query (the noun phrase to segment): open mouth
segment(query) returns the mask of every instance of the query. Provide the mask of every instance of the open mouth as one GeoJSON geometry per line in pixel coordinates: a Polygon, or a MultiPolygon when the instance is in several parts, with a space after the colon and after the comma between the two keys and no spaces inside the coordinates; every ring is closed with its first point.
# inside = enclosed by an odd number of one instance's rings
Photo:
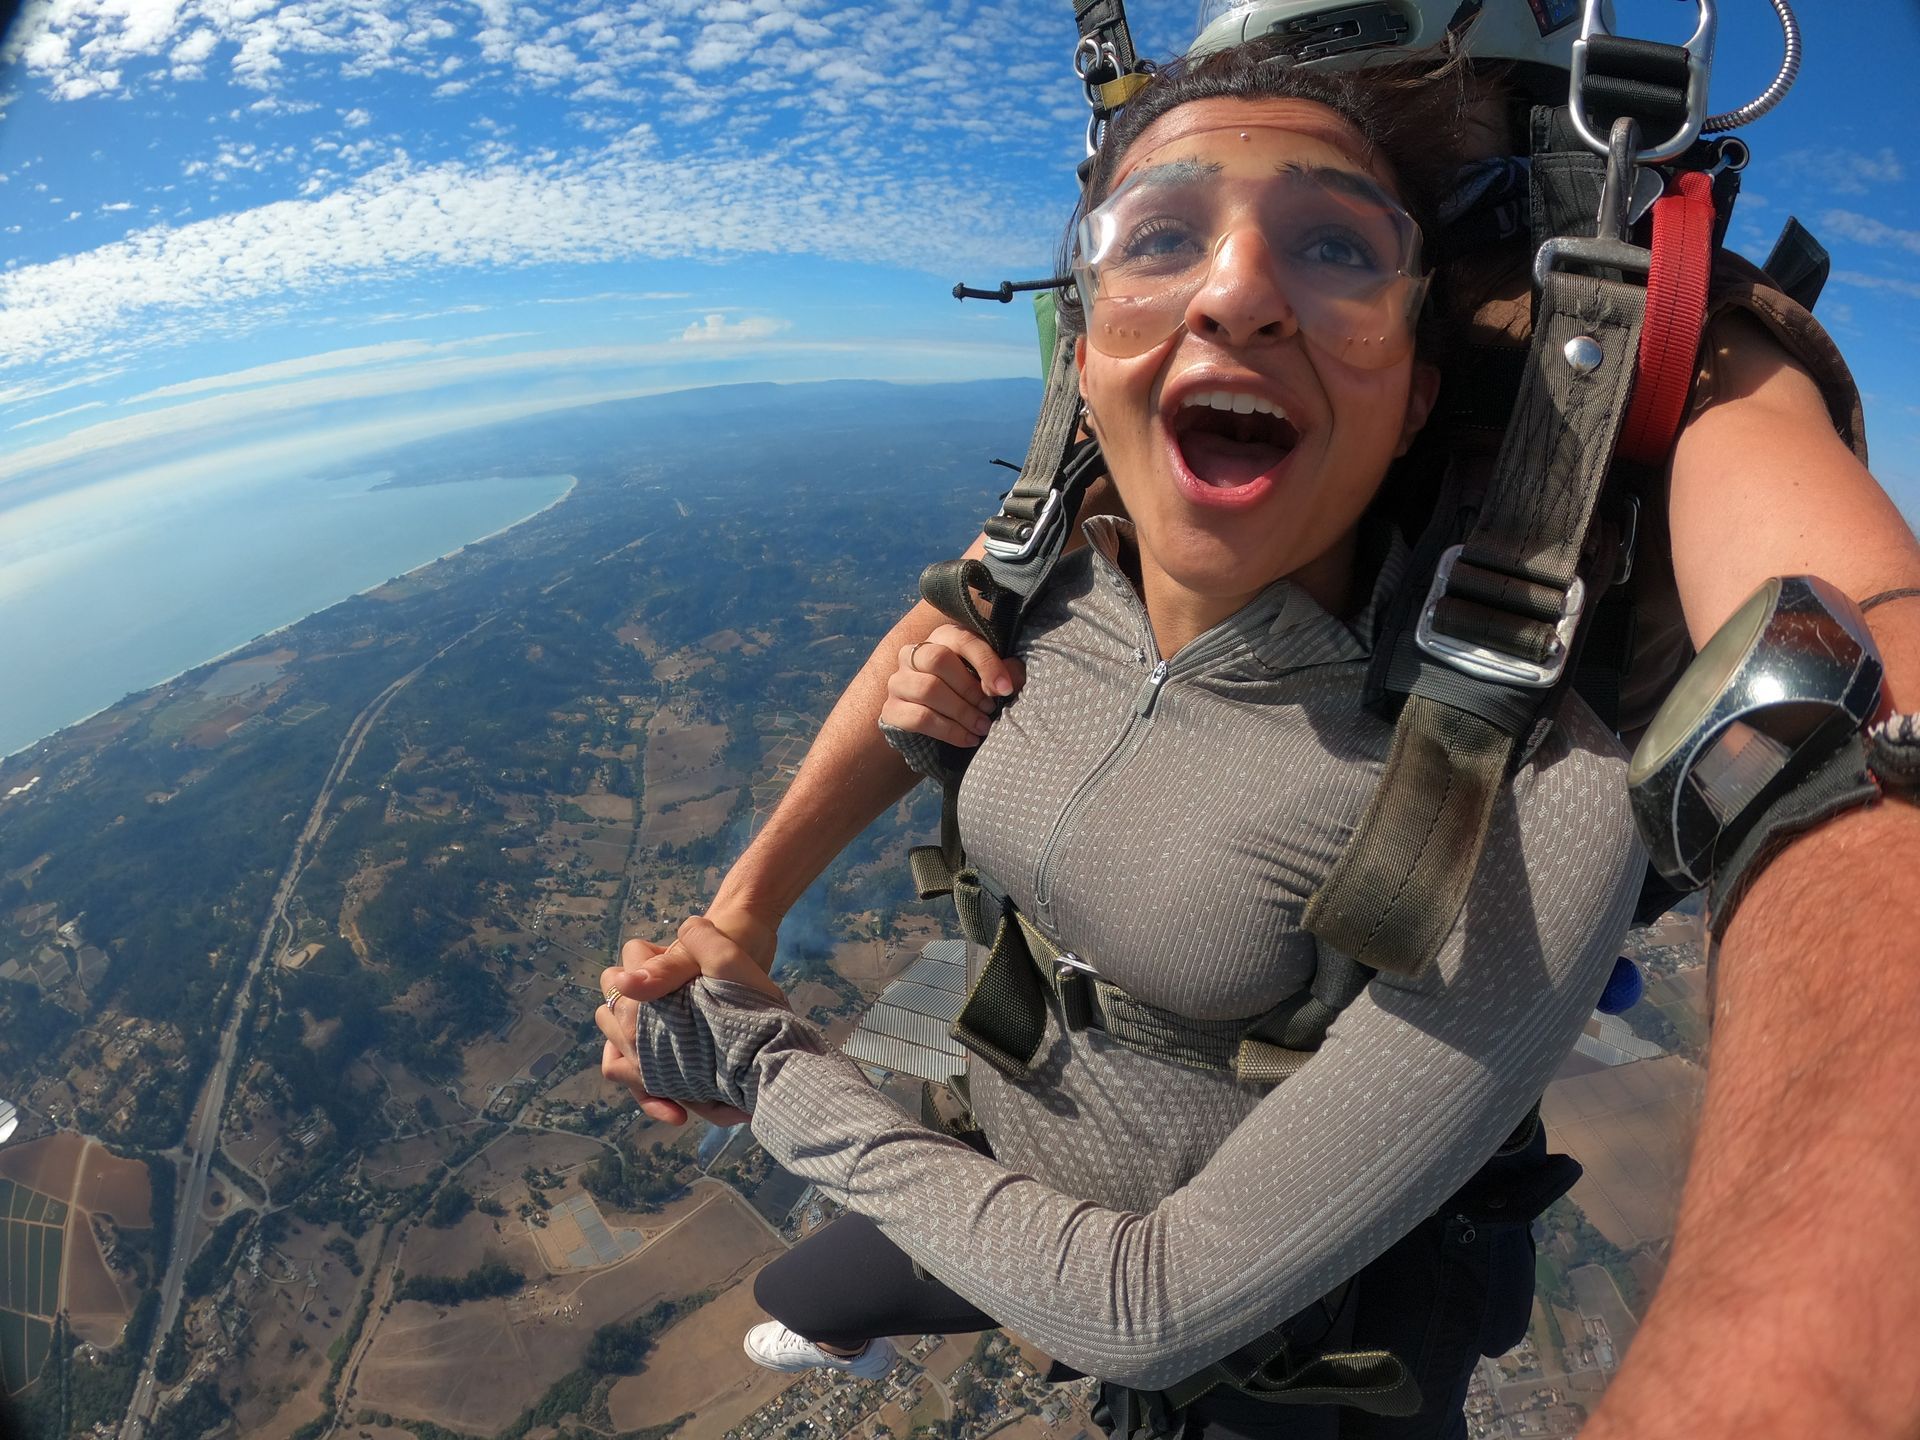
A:
{"type": "Polygon", "coordinates": [[[1278,406],[1265,398],[1242,392],[1217,391],[1189,394],[1172,417],[1170,427],[1183,464],[1194,477],[1207,487],[1228,491],[1248,485],[1280,466],[1299,442],[1299,432],[1278,406]]]}

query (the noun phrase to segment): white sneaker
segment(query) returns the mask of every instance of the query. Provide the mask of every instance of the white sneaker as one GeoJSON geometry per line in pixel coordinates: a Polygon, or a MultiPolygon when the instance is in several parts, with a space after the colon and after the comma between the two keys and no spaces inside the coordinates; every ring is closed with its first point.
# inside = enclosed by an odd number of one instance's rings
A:
{"type": "Polygon", "coordinates": [[[884,1337],[873,1339],[859,1355],[850,1357],[831,1354],[777,1321],[769,1320],[750,1329],[744,1337],[743,1347],[748,1357],[761,1366],[777,1371],[796,1372],[818,1368],[838,1369],[864,1380],[879,1380],[892,1369],[897,1359],[897,1351],[890,1340],[884,1337]]]}

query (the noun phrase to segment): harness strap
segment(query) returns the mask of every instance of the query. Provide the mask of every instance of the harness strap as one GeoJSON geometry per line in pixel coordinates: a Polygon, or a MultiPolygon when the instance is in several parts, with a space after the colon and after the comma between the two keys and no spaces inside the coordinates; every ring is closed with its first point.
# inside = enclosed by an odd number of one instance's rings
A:
{"type": "Polygon", "coordinates": [[[1652,206],[1652,259],[1648,280],[1647,319],[1642,331],[1633,401],[1620,442],[1620,453],[1627,458],[1647,465],[1663,465],[1676,440],[1698,362],[1698,352],[1704,325],[1716,221],[1712,178],[1692,170],[1679,176],[1674,189],[1652,206]]]}
{"type": "MultiPolygon", "coordinates": [[[[1067,1030],[1098,1029],[1129,1048],[1191,1068],[1232,1073],[1239,1083],[1269,1087],[1287,1079],[1310,1060],[1333,1020],[1360,993],[1371,973],[1349,963],[1328,964],[1317,972],[1311,990],[1254,1019],[1199,1020],[1147,1003],[1111,982],[1018,911],[977,870],[965,869],[949,878],[963,933],[989,951],[949,1032],[953,1038],[1015,1080],[1030,1076],[1045,1037],[1048,996],[1057,997],[1067,1030]]],[[[937,850],[914,862],[916,873],[934,874],[939,857],[937,850]]]]}
{"type": "Polygon", "coordinates": [[[1401,1417],[1417,1414],[1422,1400],[1417,1383],[1405,1364],[1388,1350],[1325,1351],[1291,1369],[1284,1337],[1273,1331],[1163,1392],[1175,1411],[1224,1385],[1257,1400],[1275,1404],[1343,1405],[1375,1415],[1401,1417]]]}
{"type": "Polygon", "coordinates": [[[1415,632],[1419,654],[1402,653],[1415,670],[1381,783],[1334,869],[1308,904],[1302,923],[1322,941],[1366,966],[1412,975],[1433,958],[1457,916],[1481,856],[1496,796],[1573,649],[1568,621],[1578,623],[1582,555],[1624,415],[1646,302],[1638,285],[1553,270],[1546,275],[1523,387],[1483,507],[1466,542],[1451,554],[1464,582],[1453,586],[1444,563],[1415,632]],[[1477,672],[1472,653],[1533,666],[1534,680],[1507,684],[1477,672]]]}
{"type": "MultiPolygon", "coordinates": [[[[1026,608],[1062,555],[1086,490],[1104,468],[1096,441],[1078,438],[1083,410],[1071,342],[1057,339],[1042,404],[1019,476],[983,529],[986,559],[959,558],[930,564],[921,574],[920,589],[925,601],[1005,655],[1012,651],[1026,608]]],[[[948,880],[929,889],[921,880],[925,860],[910,860],[922,899],[942,893],[965,862],[958,821],[958,786],[972,752],[939,741],[942,792],[940,857],[948,880]]]]}

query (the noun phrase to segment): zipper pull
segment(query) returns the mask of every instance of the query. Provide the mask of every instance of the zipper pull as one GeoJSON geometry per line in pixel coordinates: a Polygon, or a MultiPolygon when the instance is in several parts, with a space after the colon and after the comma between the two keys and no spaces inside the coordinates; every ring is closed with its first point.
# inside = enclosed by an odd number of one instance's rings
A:
{"type": "Polygon", "coordinates": [[[1138,716],[1145,717],[1151,714],[1161,689],[1167,677],[1169,663],[1165,660],[1160,660],[1156,664],[1144,683],[1136,701],[1135,709],[1138,716]]]}

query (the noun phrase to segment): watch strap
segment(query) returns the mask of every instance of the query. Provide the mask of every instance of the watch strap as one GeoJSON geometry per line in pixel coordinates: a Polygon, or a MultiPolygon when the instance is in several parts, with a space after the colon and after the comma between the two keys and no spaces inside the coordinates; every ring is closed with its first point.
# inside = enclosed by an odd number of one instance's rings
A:
{"type": "Polygon", "coordinates": [[[1871,726],[1866,733],[1866,761],[1874,776],[1885,789],[1920,793],[1920,713],[1891,715],[1871,726]]]}
{"type": "Polygon", "coordinates": [[[1851,734],[1841,747],[1797,783],[1776,798],[1747,830],[1724,862],[1716,862],[1709,890],[1710,933],[1719,941],[1749,888],[1769,863],[1793,838],[1848,810],[1875,803],[1883,792],[1868,761],[1868,741],[1862,734],[1851,734]]]}

